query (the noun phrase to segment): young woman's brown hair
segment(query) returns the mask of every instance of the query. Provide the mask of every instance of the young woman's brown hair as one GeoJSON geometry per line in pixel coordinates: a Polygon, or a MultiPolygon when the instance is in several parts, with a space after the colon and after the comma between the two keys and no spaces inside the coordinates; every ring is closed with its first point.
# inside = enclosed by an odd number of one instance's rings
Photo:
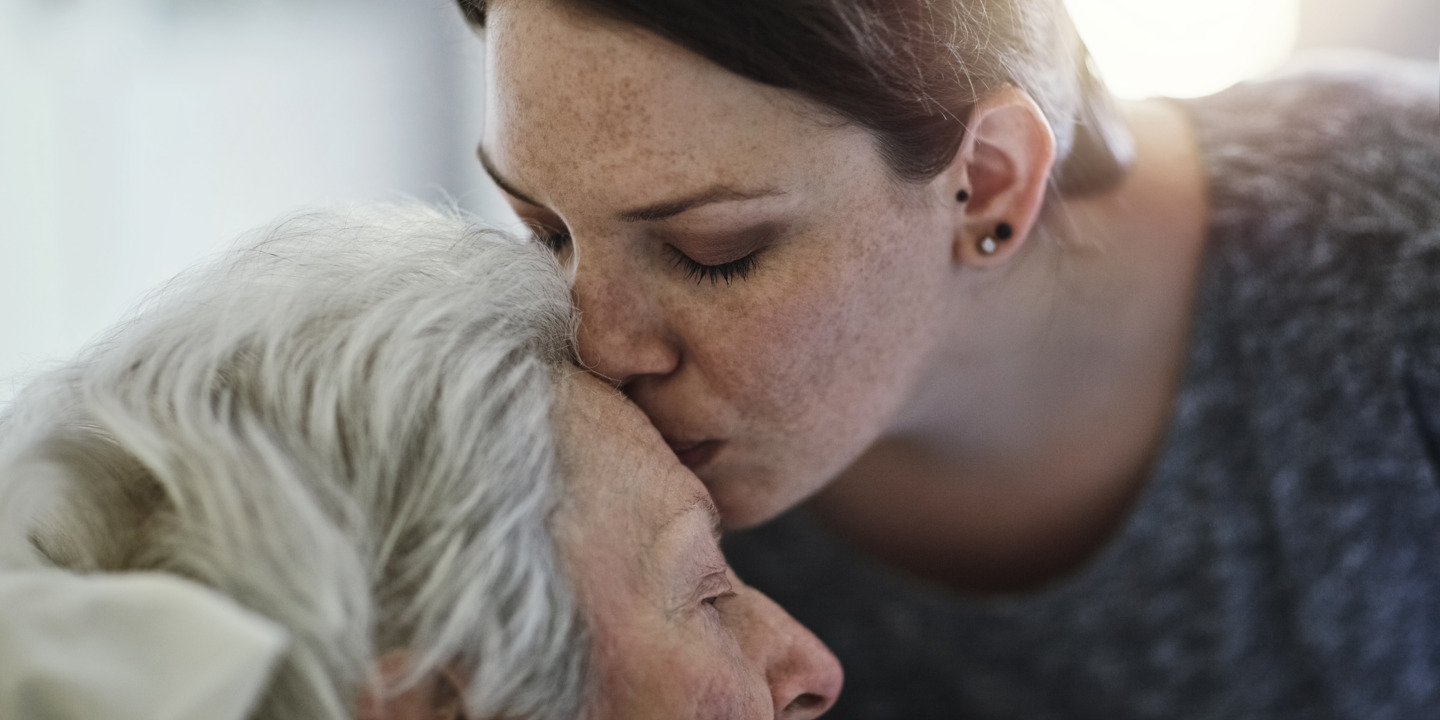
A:
{"type": "MultiPolygon", "coordinates": [[[[963,126],[974,104],[986,94],[1008,84],[1025,89],[1043,110],[1056,134],[1058,154],[1054,188],[1065,194],[1085,195],[1112,189],[1124,176],[1133,151],[1129,135],[1060,0],[722,0],[562,0],[569,6],[651,31],[739,75],[777,88],[794,91],[875,134],[882,154],[897,175],[908,180],[928,180],[950,163],[964,138],[963,126]]],[[[480,28],[486,23],[487,0],[457,0],[468,22],[480,28]]]]}

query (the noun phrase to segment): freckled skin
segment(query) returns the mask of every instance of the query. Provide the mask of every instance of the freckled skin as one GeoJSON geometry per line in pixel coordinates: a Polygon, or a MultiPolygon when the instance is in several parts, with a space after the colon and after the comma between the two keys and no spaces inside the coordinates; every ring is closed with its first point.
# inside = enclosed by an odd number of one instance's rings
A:
{"type": "Polygon", "coordinates": [[[726,444],[712,463],[697,469],[730,526],[750,526],[797,502],[845,467],[885,427],[913,385],[948,306],[933,301],[953,277],[951,201],[929,186],[907,186],[894,180],[867,135],[786,94],[740,78],[674,46],[630,28],[576,15],[549,2],[493,3],[488,25],[490,106],[484,144],[499,172],[543,208],[517,202],[521,217],[561,224],[572,234],[582,358],[598,373],[619,382],[668,439],[721,440],[726,444]],[[784,233],[761,252],[750,278],[727,284],[685,279],[652,232],[616,221],[614,211],[716,184],[774,187],[785,193],[784,233]]]}
{"type": "Polygon", "coordinates": [[[555,520],[563,558],[575,582],[596,646],[596,690],[590,716],[593,720],[804,720],[818,716],[832,704],[842,684],[839,664],[822,643],[773,602],[729,573],[713,533],[709,511],[682,513],[672,526],[665,522],[700,499],[708,507],[709,500],[700,481],[677,461],[639,410],[597,380],[578,372],[564,385],[558,415],[561,421],[567,498],[555,520]],[[717,590],[695,589],[698,580],[719,573],[732,591],[709,606],[703,599],[717,590]]]}
{"type": "Polygon", "coordinates": [[[697,472],[732,528],[761,523],[830,484],[809,507],[851,543],[908,570],[963,589],[1018,588],[1073,568],[1119,526],[1165,433],[1183,367],[1208,218],[1199,146],[1185,112],[1164,100],[1123,105],[1137,152],[1128,178],[1110,192],[1045,201],[1057,150],[1054,133],[1034,99],[1019,88],[1000,88],[978,99],[952,163],[927,182],[901,182],[886,168],[869,135],[791,93],[750,82],[645,31],[571,11],[555,0],[498,0],[489,4],[486,154],[521,217],[569,234],[561,253],[575,267],[574,299],[581,312],[580,353],[590,370],[622,387],[697,472]],[[675,260],[677,251],[692,261],[725,242],[692,238],[739,232],[763,219],[782,229],[759,249],[750,272],[729,282],[694,281],[675,260]],[[624,222],[624,211],[683,198],[715,185],[778,191],[777,197],[702,207],[653,223],[624,222]],[[1014,231],[993,253],[976,249],[1002,222],[1014,231]],[[704,442],[709,449],[697,460],[685,450],[704,442]]]}

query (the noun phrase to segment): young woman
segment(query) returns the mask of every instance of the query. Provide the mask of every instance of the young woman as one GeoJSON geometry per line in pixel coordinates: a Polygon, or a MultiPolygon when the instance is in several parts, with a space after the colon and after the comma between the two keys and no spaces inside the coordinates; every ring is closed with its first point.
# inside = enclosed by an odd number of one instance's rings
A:
{"type": "Polygon", "coordinates": [[[1410,717],[1440,706],[1440,419],[1440,146],[1436,70],[1363,65],[1301,72],[1193,101],[1110,102],[1058,0],[460,0],[488,45],[488,117],[479,155],[520,215],[573,270],[583,361],[631,397],[710,490],[730,527],[753,527],[820,491],[808,509],[730,544],[741,574],[776,596],[836,649],[849,674],[838,717],[1410,717]]]}

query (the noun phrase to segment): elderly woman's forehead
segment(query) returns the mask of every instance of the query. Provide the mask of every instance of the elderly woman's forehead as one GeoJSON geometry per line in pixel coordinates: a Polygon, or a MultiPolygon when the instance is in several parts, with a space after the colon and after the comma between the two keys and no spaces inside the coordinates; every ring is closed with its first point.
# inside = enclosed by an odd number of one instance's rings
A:
{"type": "Polygon", "coordinates": [[[614,389],[588,374],[578,373],[563,379],[557,409],[561,440],[567,475],[571,483],[604,476],[606,485],[620,487],[641,476],[664,473],[665,462],[673,458],[660,435],[640,409],[614,389]]]}
{"type": "Polygon", "coordinates": [[[718,513],[702,483],[684,469],[643,413],[621,394],[589,374],[578,374],[562,380],[558,407],[570,519],[568,527],[582,543],[581,553],[604,553],[596,548],[624,546],[628,550],[613,557],[591,557],[591,564],[618,563],[611,570],[623,574],[623,567],[650,567],[660,555],[671,556],[676,541],[699,528],[718,527],[718,513]]]}
{"type": "Polygon", "coordinates": [[[632,443],[663,442],[642,411],[617,390],[595,377],[578,369],[573,373],[566,375],[560,384],[560,424],[566,435],[577,435],[583,437],[597,436],[609,439],[619,436],[632,443]]]}

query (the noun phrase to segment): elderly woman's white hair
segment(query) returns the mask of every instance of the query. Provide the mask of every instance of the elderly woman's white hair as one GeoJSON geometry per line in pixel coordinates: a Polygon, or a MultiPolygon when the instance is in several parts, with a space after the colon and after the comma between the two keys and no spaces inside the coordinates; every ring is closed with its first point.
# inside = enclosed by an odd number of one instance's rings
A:
{"type": "Polygon", "coordinates": [[[350,718],[379,655],[401,649],[411,658],[407,680],[459,667],[472,717],[574,718],[584,703],[587,637],[548,527],[561,482],[551,411],[556,379],[572,354],[573,317],[566,285],[549,254],[437,210],[384,206],[296,216],[266,230],[260,240],[172,283],[139,314],[67,366],[44,377],[21,393],[0,426],[0,533],[30,549],[28,562],[86,572],[158,570],[208,585],[289,630],[292,644],[254,718],[350,718]]]}

